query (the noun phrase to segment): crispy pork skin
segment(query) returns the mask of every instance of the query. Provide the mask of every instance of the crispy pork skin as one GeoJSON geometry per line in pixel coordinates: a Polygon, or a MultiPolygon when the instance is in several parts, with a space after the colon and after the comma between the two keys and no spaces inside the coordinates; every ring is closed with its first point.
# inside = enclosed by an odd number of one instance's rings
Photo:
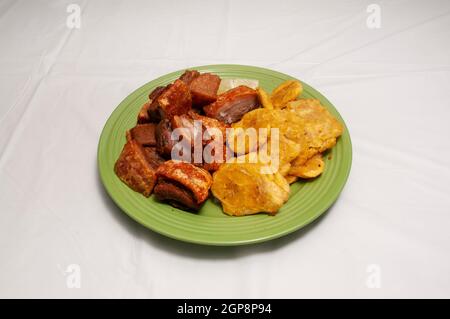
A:
{"type": "Polygon", "coordinates": [[[226,136],[226,131],[230,126],[220,121],[210,117],[204,116],[199,114],[194,111],[189,111],[187,115],[191,117],[195,121],[201,121],[203,129],[203,144],[207,144],[212,140],[221,142],[225,144],[226,136]]]}
{"type": "Polygon", "coordinates": [[[197,204],[202,204],[208,197],[210,187],[212,183],[212,177],[208,171],[189,163],[171,160],[169,160],[159,166],[156,172],[158,179],[163,179],[168,180],[174,183],[178,183],[182,187],[191,192],[194,199],[197,204]]]}
{"type": "Polygon", "coordinates": [[[158,153],[162,156],[166,158],[170,158],[172,149],[176,142],[172,140],[172,129],[171,125],[170,120],[164,118],[156,127],[155,132],[156,142],[156,146],[158,153]]]}
{"type": "Polygon", "coordinates": [[[166,88],[166,86],[157,86],[149,95],[149,99],[150,101],[154,101],[166,88]]]}
{"type": "Polygon", "coordinates": [[[160,115],[158,111],[157,113],[157,105],[155,100],[162,92],[165,88],[166,87],[159,86],[154,89],[149,95],[149,101],[148,101],[142,106],[140,111],[138,114],[137,123],[140,124],[148,123],[152,122],[157,123],[160,119],[160,115]]]}
{"type": "Polygon", "coordinates": [[[218,96],[217,100],[215,102],[208,105],[203,108],[206,115],[212,117],[225,123],[230,124],[239,121],[244,114],[260,106],[256,91],[246,86],[238,86],[218,96]]]}
{"type": "Polygon", "coordinates": [[[154,189],[154,193],[157,199],[161,201],[165,201],[169,203],[173,206],[182,209],[187,209],[191,210],[196,211],[201,207],[201,204],[198,204],[193,196],[192,192],[191,192],[178,183],[175,183],[169,180],[163,178],[159,178],[157,184],[154,189]]]}
{"type": "Polygon", "coordinates": [[[156,149],[156,147],[143,147],[144,156],[147,161],[151,167],[155,170],[163,163],[165,162],[165,159],[161,156],[159,154],[156,149]]]}
{"type": "Polygon", "coordinates": [[[214,74],[208,73],[203,73],[198,76],[192,80],[189,87],[192,98],[192,102],[194,106],[201,107],[216,101],[217,97],[217,92],[221,81],[220,77],[214,74]]]}
{"type": "Polygon", "coordinates": [[[137,123],[139,124],[150,123],[151,121],[148,111],[150,107],[151,103],[151,101],[147,101],[141,108],[141,109],[138,114],[137,123]]]}
{"type": "Polygon", "coordinates": [[[130,137],[138,142],[140,145],[145,146],[156,146],[156,141],[155,132],[156,124],[152,123],[148,123],[144,124],[139,124],[130,130],[130,137]]]}
{"type": "Polygon", "coordinates": [[[194,70],[186,70],[180,77],[179,79],[185,83],[185,84],[189,86],[194,79],[200,75],[200,74],[198,71],[194,70]]]}
{"type": "Polygon", "coordinates": [[[141,193],[146,197],[150,196],[156,182],[157,178],[155,173],[156,169],[151,166],[146,159],[146,157],[142,148],[136,140],[129,140],[125,145],[118,160],[116,162],[114,168],[116,174],[124,183],[137,192],[141,193]]]}
{"type": "Polygon", "coordinates": [[[191,95],[188,86],[182,81],[178,79],[175,82],[162,92],[156,100],[158,104],[158,109],[160,113],[162,119],[172,119],[172,117],[176,115],[180,115],[186,113],[191,109],[192,105],[191,95]]]}

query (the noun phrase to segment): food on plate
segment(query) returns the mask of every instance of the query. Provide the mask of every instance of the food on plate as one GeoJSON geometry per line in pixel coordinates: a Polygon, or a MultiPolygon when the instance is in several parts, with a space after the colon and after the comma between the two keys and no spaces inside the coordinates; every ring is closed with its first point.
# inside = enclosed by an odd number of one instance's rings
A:
{"type": "Polygon", "coordinates": [[[237,79],[222,79],[217,93],[220,94],[237,87],[240,86],[245,86],[256,90],[259,85],[259,80],[249,79],[235,78],[237,79]]]}
{"type": "Polygon", "coordinates": [[[259,87],[255,90],[257,90],[258,96],[261,104],[263,108],[272,109],[274,108],[270,97],[267,92],[263,89],[259,87]]]}
{"type": "Polygon", "coordinates": [[[156,100],[157,100],[158,109],[161,116],[161,118],[171,119],[175,115],[180,115],[185,113],[191,109],[192,105],[192,100],[189,88],[183,81],[177,79],[174,83],[168,86],[159,96],[156,100]]]}
{"type": "Polygon", "coordinates": [[[210,172],[213,172],[219,169],[221,165],[227,161],[232,155],[230,151],[227,147],[222,141],[217,140],[213,140],[206,144],[203,153],[203,160],[201,164],[201,167],[210,172]]]}
{"type": "Polygon", "coordinates": [[[193,210],[198,210],[207,198],[208,196],[210,187],[212,183],[212,178],[208,171],[189,163],[170,160],[160,165],[156,172],[158,180],[154,193],[159,200],[167,201],[176,206],[181,207],[186,207],[193,210]]]}
{"type": "Polygon", "coordinates": [[[138,114],[137,123],[140,124],[149,123],[150,121],[150,117],[148,112],[150,108],[151,104],[151,101],[146,101],[148,102],[145,102],[138,114]]]}
{"type": "Polygon", "coordinates": [[[133,128],[130,131],[130,138],[136,140],[140,145],[145,146],[154,146],[156,145],[156,141],[155,132],[156,124],[152,123],[147,123],[143,124],[138,124],[133,128]]]}
{"type": "Polygon", "coordinates": [[[165,162],[165,160],[158,152],[156,148],[157,147],[143,147],[144,155],[145,158],[151,167],[155,170],[163,163],[165,162]]]}
{"type": "Polygon", "coordinates": [[[269,94],[260,86],[258,80],[244,79],[222,79],[213,73],[201,73],[195,70],[187,70],[171,84],[155,88],[149,95],[148,101],[139,110],[137,124],[126,132],[126,143],[114,167],[117,176],[131,188],[147,197],[153,193],[156,198],[178,208],[194,211],[199,210],[211,194],[219,200],[225,213],[234,216],[241,216],[259,213],[276,214],[289,197],[290,185],[300,179],[315,178],[324,172],[325,164],[323,153],[335,145],[336,141],[343,132],[343,126],[318,100],[298,98],[302,92],[302,84],[295,79],[282,83],[269,94]]]}
{"type": "Polygon", "coordinates": [[[224,212],[230,215],[239,216],[248,215],[263,212],[274,215],[288,199],[290,190],[289,185],[280,173],[268,174],[261,174],[261,169],[262,165],[257,163],[225,163],[213,174],[213,183],[211,189],[214,196],[220,200],[224,212]]]}
{"type": "Polygon", "coordinates": [[[287,104],[286,111],[292,112],[302,120],[303,129],[305,134],[304,138],[306,142],[307,148],[303,148],[301,153],[294,163],[296,167],[305,163],[308,159],[333,147],[336,143],[337,138],[343,133],[343,126],[326,108],[322,106],[319,100],[313,99],[301,99],[287,104]]]}
{"type": "Polygon", "coordinates": [[[172,131],[171,122],[168,118],[160,121],[156,127],[155,131],[156,147],[158,152],[162,156],[166,158],[170,158],[172,149],[175,145],[176,141],[172,140],[172,131]]]}
{"type": "Polygon", "coordinates": [[[302,90],[302,86],[300,82],[296,80],[291,80],[283,83],[273,90],[270,98],[272,103],[274,107],[279,109],[284,107],[288,102],[293,101],[301,94],[302,90]]]}
{"type": "Polygon", "coordinates": [[[217,92],[221,81],[220,77],[214,74],[208,73],[203,73],[193,79],[190,84],[189,87],[192,98],[192,102],[194,106],[199,107],[212,103],[217,100],[217,92]]]}
{"type": "Polygon", "coordinates": [[[324,161],[322,157],[322,154],[318,153],[306,161],[303,165],[298,165],[300,166],[295,165],[291,166],[288,172],[289,175],[307,179],[316,177],[320,175],[324,171],[325,165],[324,161]]]}
{"type": "Polygon", "coordinates": [[[117,176],[126,184],[131,188],[147,197],[149,197],[153,189],[156,182],[156,169],[149,164],[142,148],[135,140],[129,140],[125,145],[121,153],[119,158],[115,164],[114,169],[117,176]]]}
{"type": "Polygon", "coordinates": [[[287,175],[283,177],[285,178],[285,179],[289,184],[296,183],[294,182],[298,181],[299,177],[291,175],[287,175]]]}
{"type": "Polygon", "coordinates": [[[203,131],[202,133],[204,137],[204,143],[207,143],[212,140],[216,141],[220,141],[221,143],[225,143],[224,139],[227,130],[230,126],[216,119],[201,115],[193,111],[188,112],[188,114],[192,119],[197,121],[201,121],[203,127],[203,131]]]}
{"type": "Polygon", "coordinates": [[[227,124],[230,124],[240,120],[244,114],[260,106],[259,105],[258,95],[255,90],[245,86],[239,86],[219,95],[215,102],[204,107],[203,109],[206,115],[221,121],[227,124]]]}
{"type": "Polygon", "coordinates": [[[140,111],[138,114],[137,124],[141,124],[153,122],[154,123],[158,123],[160,119],[160,115],[157,106],[156,98],[164,91],[166,87],[160,86],[154,89],[149,95],[149,100],[142,106],[140,111]]]}
{"type": "Polygon", "coordinates": [[[187,85],[189,86],[194,79],[200,75],[200,72],[199,72],[195,70],[187,70],[178,78],[182,81],[187,85]]]}

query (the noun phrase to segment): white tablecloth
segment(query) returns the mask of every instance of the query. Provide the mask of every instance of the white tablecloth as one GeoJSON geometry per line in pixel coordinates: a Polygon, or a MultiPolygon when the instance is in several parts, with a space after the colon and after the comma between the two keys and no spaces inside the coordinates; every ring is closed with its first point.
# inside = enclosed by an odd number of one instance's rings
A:
{"type": "Polygon", "coordinates": [[[0,1],[0,297],[148,297],[211,298],[215,297],[258,298],[343,297],[450,297],[450,31],[450,1],[379,1],[368,8],[372,1],[79,1],[0,1]],[[346,121],[352,137],[354,155],[352,169],[347,185],[336,203],[323,218],[307,228],[281,239],[257,245],[240,247],[205,247],[175,241],[152,232],[127,217],[107,196],[98,178],[96,156],[99,135],[108,117],[121,100],[139,86],[166,73],[191,66],[221,63],[249,64],[274,69],[301,79],[315,87],[331,100],[346,121]],[[80,29],[76,23],[72,3],[81,6],[80,29]]]}

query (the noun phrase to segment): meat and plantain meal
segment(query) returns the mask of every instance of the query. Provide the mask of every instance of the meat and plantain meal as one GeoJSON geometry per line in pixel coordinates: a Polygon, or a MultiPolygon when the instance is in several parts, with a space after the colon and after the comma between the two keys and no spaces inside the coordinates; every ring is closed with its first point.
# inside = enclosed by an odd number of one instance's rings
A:
{"type": "Polygon", "coordinates": [[[289,198],[291,184],[300,179],[310,179],[318,177],[325,169],[324,152],[333,147],[343,131],[343,125],[316,99],[299,98],[303,90],[301,82],[294,80],[286,81],[269,93],[261,87],[256,79],[222,79],[213,73],[201,73],[195,70],[188,70],[166,87],[157,87],[149,94],[149,98],[138,113],[136,125],[126,132],[126,142],[114,168],[116,175],[133,190],[147,197],[154,194],[157,199],[184,210],[197,211],[211,195],[218,200],[226,214],[236,216],[264,213],[275,215],[289,198]]]}

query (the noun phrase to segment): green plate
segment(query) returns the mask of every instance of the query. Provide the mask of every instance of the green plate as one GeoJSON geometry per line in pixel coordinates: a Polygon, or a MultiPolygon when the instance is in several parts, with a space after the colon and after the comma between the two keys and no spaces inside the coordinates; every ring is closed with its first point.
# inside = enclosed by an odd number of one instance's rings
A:
{"type": "MultiPolygon", "coordinates": [[[[125,132],[136,124],[136,118],[141,106],[147,101],[149,92],[155,87],[168,84],[178,78],[184,70],[180,70],[163,76],[144,85],[125,98],[110,116],[101,134],[98,149],[98,165],[101,179],[107,191],[116,204],[133,219],[152,230],[172,238],[188,242],[200,244],[229,246],[255,243],[274,239],[298,230],[323,214],[334,202],[343,188],[350,171],[352,155],[351,141],[347,128],[338,140],[337,144],[325,157],[326,164],[324,173],[316,179],[306,182],[298,182],[291,185],[291,194],[289,200],[280,210],[276,216],[261,214],[239,217],[231,217],[224,214],[219,203],[210,198],[197,214],[189,213],[156,201],[153,196],[146,198],[127,187],[115,174],[113,168],[125,142],[125,132]]],[[[259,80],[260,86],[269,92],[285,80],[295,79],[293,77],[267,69],[250,66],[236,65],[210,65],[190,68],[205,72],[213,72],[223,78],[246,78],[259,80]]],[[[330,102],[317,91],[302,81],[304,89],[301,97],[319,99],[324,106],[345,125],[340,115],[330,102]]]]}

